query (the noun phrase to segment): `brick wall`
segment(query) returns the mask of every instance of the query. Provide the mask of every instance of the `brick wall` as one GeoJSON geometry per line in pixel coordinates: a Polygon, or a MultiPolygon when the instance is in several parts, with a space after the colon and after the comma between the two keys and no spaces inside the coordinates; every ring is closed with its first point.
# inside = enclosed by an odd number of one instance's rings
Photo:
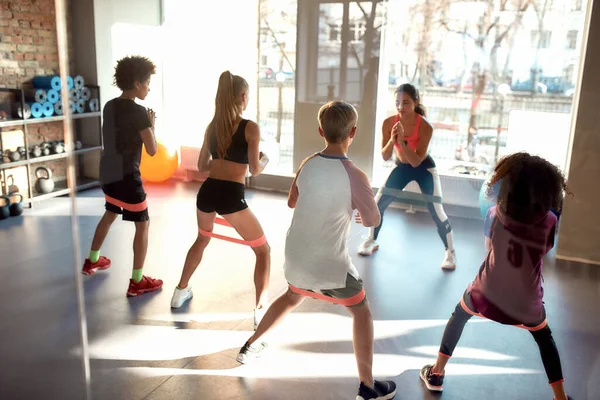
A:
{"type": "Polygon", "coordinates": [[[25,82],[29,82],[34,76],[55,74],[59,72],[54,0],[0,0],[0,87],[16,88],[25,82]]]}
{"type": "MultiPolygon", "coordinates": [[[[0,88],[20,88],[22,84],[29,84],[32,78],[38,75],[50,75],[59,74],[58,51],[54,0],[0,0],[0,88]]],[[[40,142],[39,134],[45,135],[48,141],[64,138],[62,122],[29,125],[28,141],[31,145],[40,142]]],[[[55,180],[66,180],[66,160],[58,160],[43,164],[52,170],[55,180]]],[[[25,195],[26,189],[26,177],[24,182],[19,180],[17,184],[25,195]]],[[[27,176],[14,170],[16,176],[27,176]]],[[[75,75],[71,63],[71,74],[75,75]]],[[[35,164],[32,171],[39,165],[35,164]]]]}

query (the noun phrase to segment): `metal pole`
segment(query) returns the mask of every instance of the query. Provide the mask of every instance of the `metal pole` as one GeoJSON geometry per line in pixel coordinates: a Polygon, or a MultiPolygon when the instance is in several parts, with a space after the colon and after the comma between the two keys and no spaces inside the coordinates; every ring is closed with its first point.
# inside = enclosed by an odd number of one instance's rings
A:
{"type": "MultiPolygon", "coordinates": [[[[73,267],[75,279],[81,346],[81,359],[84,377],[85,399],[92,400],[90,386],[90,370],[86,315],[85,310],[83,284],[78,263],[80,259],[79,242],[79,229],[77,218],[76,195],[76,179],[75,166],[76,158],[72,144],[74,143],[70,104],[69,99],[66,95],[64,99],[66,103],[63,113],[64,117],[63,122],[65,143],[67,151],[67,176],[71,206],[71,228],[74,262],[73,267]]],[[[59,68],[61,81],[61,89],[62,93],[68,93],[67,77],[69,72],[68,48],[66,23],[67,19],[66,0],[55,0],[59,68]]]]}
{"type": "Polygon", "coordinates": [[[500,94],[499,114],[497,132],[497,139],[495,149],[495,163],[499,162],[498,161],[499,153],[499,147],[500,139],[502,128],[503,117],[504,107],[504,95],[500,94]]]}
{"type": "MultiPolygon", "coordinates": [[[[283,104],[282,94],[283,88],[283,82],[277,79],[278,93],[278,100],[277,123],[277,130],[276,143],[280,143],[282,131],[283,104]]],[[[279,69],[279,73],[282,73],[283,63],[284,60],[283,55],[280,58],[279,69]]]]}
{"type": "Polygon", "coordinates": [[[278,104],[277,125],[277,143],[280,143],[282,131],[283,104],[282,97],[283,83],[279,82],[277,83],[278,87],[278,104]]]}

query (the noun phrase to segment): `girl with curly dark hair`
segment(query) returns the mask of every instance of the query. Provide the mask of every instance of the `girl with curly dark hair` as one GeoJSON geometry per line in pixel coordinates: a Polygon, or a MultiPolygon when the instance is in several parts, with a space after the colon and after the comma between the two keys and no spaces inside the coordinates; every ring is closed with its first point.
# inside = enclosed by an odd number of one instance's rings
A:
{"type": "Polygon", "coordinates": [[[500,160],[495,167],[487,189],[488,196],[497,198],[496,206],[490,207],[485,220],[485,244],[488,252],[475,279],[468,287],[447,324],[435,364],[423,366],[420,375],[429,391],[442,391],[444,369],[459,340],[465,325],[473,315],[482,317],[504,324],[513,325],[529,331],[539,347],[543,364],[556,400],[565,400],[569,398],[564,391],[561,363],[557,348],[548,325],[543,301],[542,274],[542,259],[554,246],[557,218],[551,209],[559,210],[564,196],[568,191],[564,176],[558,168],[540,157],[521,152],[507,156],[500,160]]]}

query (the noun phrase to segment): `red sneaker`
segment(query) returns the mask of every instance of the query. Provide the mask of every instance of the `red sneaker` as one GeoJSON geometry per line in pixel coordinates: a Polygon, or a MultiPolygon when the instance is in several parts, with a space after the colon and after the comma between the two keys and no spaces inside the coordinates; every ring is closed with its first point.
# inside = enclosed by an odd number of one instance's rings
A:
{"type": "Polygon", "coordinates": [[[136,284],[131,278],[130,281],[129,288],[127,292],[127,297],[132,297],[146,293],[156,291],[162,288],[163,281],[159,279],[154,279],[147,276],[143,276],[142,280],[136,284]]]}
{"type": "Polygon", "coordinates": [[[95,274],[99,270],[103,270],[108,269],[111,265],[111,260],[103,256],[100,256],[97,262],[93,263],[88,259],[86,259],[84,265],[82,269],[82,274],[87,275],[91,275],[95,274]]]}

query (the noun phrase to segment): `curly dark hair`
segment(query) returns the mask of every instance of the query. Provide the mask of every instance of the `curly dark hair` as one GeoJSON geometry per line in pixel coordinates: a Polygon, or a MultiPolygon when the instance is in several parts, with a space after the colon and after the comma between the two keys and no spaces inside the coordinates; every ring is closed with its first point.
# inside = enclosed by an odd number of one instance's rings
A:
{"type": "Polygon", "coordinates": [[[149,78],[152,75],[156,73],[156,66],[150,59],[140,56],[128,56],[118,61],[115,68],[114,79],[114,84],[123,91],[133,89],[136,81],[143,82],[149,78]]]}
{"type": "Polygon", "coordinates": [[[489,198],[497,197],[497,205],[501,211],[515,220],[526,223],[532,222],[552,209],[559,211],[562,207],[562,202],[565,194],[570,194],[565,178],[560,169],[541,157],[532,155],[526,152],[518,152],[502,158],[494,168],[494,174],[489,180],[486,193],[489,198]]]}

